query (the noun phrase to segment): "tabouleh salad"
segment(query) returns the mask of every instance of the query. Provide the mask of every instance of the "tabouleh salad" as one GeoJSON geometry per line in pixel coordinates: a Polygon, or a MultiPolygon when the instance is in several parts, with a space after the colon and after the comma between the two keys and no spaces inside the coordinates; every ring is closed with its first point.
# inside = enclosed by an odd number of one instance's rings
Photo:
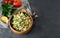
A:
{"type": "Polygon", "coordinates": [[[30,16],[28,16],[25,12],[24,14],[21,10],[21,12],[16,13],[18,14],[13,15],[12,24],[13,26],[12,27],[16,30],[20,31],[24,31],[28,29],[31,23],[31,19],[30,16]]]}

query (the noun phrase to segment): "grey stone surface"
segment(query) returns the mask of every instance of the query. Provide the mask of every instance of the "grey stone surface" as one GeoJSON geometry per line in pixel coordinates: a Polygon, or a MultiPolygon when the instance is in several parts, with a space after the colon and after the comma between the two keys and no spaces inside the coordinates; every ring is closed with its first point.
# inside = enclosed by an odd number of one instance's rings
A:
{"type": "MultiPolygon", "coordinates": [[[[33,29],[28,34],[24,34],[24,35],[18,35],[13,33],[9,28],[0,28],[0,38],[34,38],[34,37],[37,37],[39,35],[39,33],[36,34],[36,32],[41,32],[39,31],[40,30],[40,25],[38,25],[38,27],[36,27],[34,24],[33,29]],[[35,29],[36,28],[36,29],[35,29]],[[37,30],[37,31],[36,30],[37,30]],[[33,36],[34,35],[34,36],[33,36]],[[37,36],[36,35],[37,35],[37,36]]],[[[41,37],[39,36],[39,37],[41,37]]],[[[0,12],[1,13],[1,12],[0,12]]],[[[35,22],[34,23],[35,23],[35,22]]]]}
{"type": "Polygon", "coordinates": [[[60,0],[29,0],[31,8],[36,11],[36,14],[38,14],[39,18],[35,20],[37,21],[34,21],[33,28],[30,33],[23,35],[19,35],[15,34],[12,32],[11,31],[8,27],[8,29],[0,29],[0,38],[60,38],[60,0]]]}

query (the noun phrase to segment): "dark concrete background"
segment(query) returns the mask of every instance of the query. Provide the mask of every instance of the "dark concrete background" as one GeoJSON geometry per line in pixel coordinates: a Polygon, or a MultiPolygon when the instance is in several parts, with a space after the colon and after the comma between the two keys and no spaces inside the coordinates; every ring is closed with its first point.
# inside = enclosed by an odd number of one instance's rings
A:
{"type": "Polygon", "coordinates": [[[23,35],[19,35],[13,33],[13,31],[12,33],[10,29],[0,29],[0,38],[60,38],[60,0],[29,0],[31,8],[35,11],[36,11],[36,14],[38,14],[39,18],[35,20],[37,21],[34,21],[34,26],[30,33],[23,35]]]}

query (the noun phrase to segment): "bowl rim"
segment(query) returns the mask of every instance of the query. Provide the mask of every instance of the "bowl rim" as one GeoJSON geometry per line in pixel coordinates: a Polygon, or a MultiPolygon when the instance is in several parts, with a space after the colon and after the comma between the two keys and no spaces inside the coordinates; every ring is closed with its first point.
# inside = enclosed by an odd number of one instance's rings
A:
{"type": "Polygon", "coordinates": [[[32,21],[31,20],[32,24],[31,23],[27,30],[23,31],[20,31],[22,32],[15,30],[13,27],[12,28],[10,23],[12,22],[10,22],[12,18],[12,16],[20,11],[20,9],[16,11],[15,11],[9,18],[8,24],[11,30],[16,33],[18,34],[22,34],[27,31],[31,30],[31,29],[33,25],[33,19],[31,15],[29,14],[31,13],[26,12],[22,12],[28,15],[29,17],[30,15],[30,17],[32,21]]]}

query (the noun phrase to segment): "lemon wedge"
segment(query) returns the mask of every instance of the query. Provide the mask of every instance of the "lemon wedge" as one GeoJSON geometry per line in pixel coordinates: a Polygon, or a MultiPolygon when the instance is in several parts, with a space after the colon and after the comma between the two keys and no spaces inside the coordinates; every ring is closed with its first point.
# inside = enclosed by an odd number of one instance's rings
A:
{"type": "Polygon", "coordinates": [[[26,12],[26,9],[23,8],[19,11],[23,12],[26,12]]]}
{"type": "Polygon", "coordinates": [[[8,23],[8,18],[6,16],[2,16],[1,19],[2,22],[7,23],[8,23]]]}

